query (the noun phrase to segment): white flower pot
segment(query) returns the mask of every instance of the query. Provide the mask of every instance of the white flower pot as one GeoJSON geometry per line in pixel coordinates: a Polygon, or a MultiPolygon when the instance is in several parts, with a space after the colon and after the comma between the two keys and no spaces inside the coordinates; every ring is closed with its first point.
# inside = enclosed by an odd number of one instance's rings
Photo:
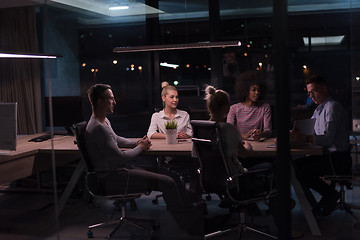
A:
{"type": "Polygon", "coordinates": [[[166,134],[166,140],[167,144],[177,144],[177,129],[166,129],[165,136],[166,134]]]}

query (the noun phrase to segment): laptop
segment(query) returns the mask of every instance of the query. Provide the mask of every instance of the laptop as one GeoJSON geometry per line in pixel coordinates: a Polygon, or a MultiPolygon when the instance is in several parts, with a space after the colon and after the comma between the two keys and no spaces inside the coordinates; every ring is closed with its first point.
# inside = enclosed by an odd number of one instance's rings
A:
{"type": "MultiPolygon", "coordinates": [[[[293,129],[294,130],[300,131],[303,135],[313,135],[314,131],[314,127],[316,119],[300,119],[302,120],[297,120],[294,122],[293,129]]],[[[291,148],[302,148],[309,145],[308,143],[298,142],[291,142],[290,145],[291,148]]],[[[275,148],[278,146],[275,144],[271,144],[266,147],[270,148],[275,148]]]]}
{"type": "Polygon", "coordinates": [[[314,127],[316,119],[303,119],[301,120],[296,120],[294,123],[293,130],[295,130],[299,131],[304,135],[313,135],[314,133],[314,127]]]}

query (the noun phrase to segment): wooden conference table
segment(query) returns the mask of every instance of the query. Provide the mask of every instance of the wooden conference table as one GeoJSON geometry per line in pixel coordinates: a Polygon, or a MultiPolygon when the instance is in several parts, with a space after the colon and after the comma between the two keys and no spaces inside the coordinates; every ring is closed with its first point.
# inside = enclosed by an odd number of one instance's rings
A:
{"type": "MultiPolygon", "coordinates": [[[[84,169],[84,165],[80,159],[80,154],[77,147],[74,143],[75,136],[63,136],[55,135],[53,141],[49,140],[42,142],[30,142],[27,140],[43,134],[36,134],[19,137],[17,141],[17,147],[16,151],[0,151],[0,184],[6,183],[30,176],[45,170],[51,169],[52,165],[51,157],[54,153],[56,166],[65,166],[72,162],[76,162],[77,166],[68,184],[59,201],[59,214],[64,206],[74,187],[78,181],[84,169]]],[[[192,146],[192,142],[188,140],[181,141],[177,144],[166,144],[165,139],[152,139],[152,145],[150,149],[141,154],[151,156],[191,156],[192,146]]],[[[298,181],[293,176],[292,184],[296,193],[303,211],[313,235],[321,235],[318,225],[311,211],[311,208],[298,181]]],[[[274,139],[269,139],[262,142],[251,142],[253,150],[248,157],[272,157],[276,156],[276,148],[269,148],[268,146],[274,143],[274,139]]],[[[320,147],[309,146],[290,150],[293,156],[316,155],[322,154],[322,150],[320,147]]]]}

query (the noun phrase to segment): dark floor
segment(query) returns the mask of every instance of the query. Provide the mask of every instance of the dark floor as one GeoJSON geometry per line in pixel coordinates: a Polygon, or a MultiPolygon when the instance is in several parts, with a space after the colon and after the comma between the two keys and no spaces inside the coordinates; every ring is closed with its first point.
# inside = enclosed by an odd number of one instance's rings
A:
{"type": "MultiPolygon", "coordinates": [[[[63,239],[70,240],[87,239],[87,226],[93,224],[110,219],[113,211],[112,202],[104,200],[97,201],[95,205],[88,204],[88,197],[72,197],[67,203],[59,218],[59,225],[60,231],[57,233],[54,215],[53,195],[48,193],[29,193],[1,192],[0,197],[0,239],[24,240],[47,239],[63,239]]],[[[319,220],[319,225],[323,236],[312,236],[298,202],[292,212],[293,232],[304,234],[300,239],[360,239],[360,230],[353,227],[354,222],[351,216],[343,211],[338,210],[330,215],[319,220]]],[[[165,205],[161,197],[158,204],[154,205],[151,201],[158,192],[153,192],[148,196],[143,196],[136,200],[138,209],[132,212],[128,205],[128,217],[145,218],[154,218],[161,227],[152,234],[157,239],[197,239],[189,236],[177,226],[171,215],[167,211],[165,205]]],[[[260,203],[261,216],[248,217],[249,225],[276,235],[276,229],[272,217],[266,215],[267,205],[260,203]]],[[[112,239],[151,239],[147,234],[128,225],[116,232],[112,239]]],[[[226,214],[227,211],[218,207],[219,199],[213,194],[212,199],[207,201],[208,211],[207,218],[221,214],[226,214]]],[[[360,187],[356,186],[353,191],[347,191],[347,201],[360,205],[360,187]]],[[[111,227],[93,230],[94,239],[103,239],[111,231],[111,227]]],[[[245,231],[242,239],[270,239],[256,233],[245,231]]],[[[222,236],[215,237],[212,239],[238,239],[238,232],[230,232],[222,236]]],[[[238,216],[233,216],[229,223],[235,223],[238,216]]],[[[356,215],[360,217],[359,211],[355,210],[356,215]]],[[[150,228],[151,224],[142,223],[150,228]]]]}

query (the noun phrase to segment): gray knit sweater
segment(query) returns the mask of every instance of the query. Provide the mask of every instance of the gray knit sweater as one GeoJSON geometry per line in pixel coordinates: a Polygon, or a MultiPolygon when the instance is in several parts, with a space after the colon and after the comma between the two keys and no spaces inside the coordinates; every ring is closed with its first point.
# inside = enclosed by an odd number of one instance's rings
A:
{"type": "Polygon", "coordinates": [[[103,124],[93,117],[91,117],[88,123],[85,133],[85,141],[88,153],[91,160],[93,164],[95,171],[108,170],[112,170],[129,165],[129,160],[140,154],[142,150],[141,146],[136,146],[135,142],[125,138],[118,136],[113,130],[111,126],[110,122],[106,117],[106,124],[103,124]],[[120,150],[119,147],[131,147],[131,149],[124,151],[120,150]]]}

